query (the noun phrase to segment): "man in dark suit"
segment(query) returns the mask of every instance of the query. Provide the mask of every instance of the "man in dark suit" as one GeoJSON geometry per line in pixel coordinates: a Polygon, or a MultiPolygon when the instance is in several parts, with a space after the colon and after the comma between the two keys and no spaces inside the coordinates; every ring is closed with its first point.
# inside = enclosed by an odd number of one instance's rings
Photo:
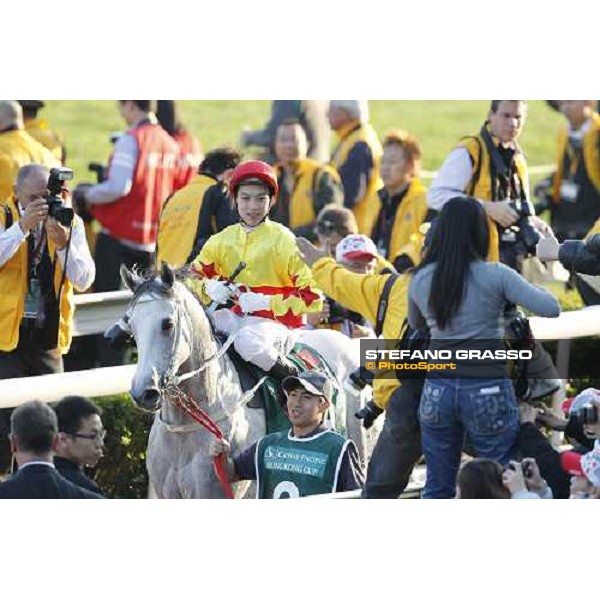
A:
{"type": "Polygon", "coordinates": [[[58,442],[58,427],[56,414],[49,406],[39,401],[32,401],[19,406],[11,415],[11,450],[20,470],[8,480],[0,485],[0,499],[94,499],[102,497],[72,483],[60,475],[53,465],[53,454],[58,442]]]}
{"type": "Polygon", "coordinates": [[[102,410],[94,402],[82,396],[66,396],[54,407],[58,422],[59,440],[55,451],[54,464],[61,475],[75,484],[97,494],[104,495],[94,480],[87,476],[84,472],[85,467],[94,467],[103,456],[104,438],[106,433],[101,420],[102,410]]]}

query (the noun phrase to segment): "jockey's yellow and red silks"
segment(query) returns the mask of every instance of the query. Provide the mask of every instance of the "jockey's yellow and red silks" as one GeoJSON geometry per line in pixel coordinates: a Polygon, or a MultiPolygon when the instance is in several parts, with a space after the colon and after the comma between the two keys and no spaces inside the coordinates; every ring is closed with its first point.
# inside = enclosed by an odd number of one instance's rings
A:
{"type": "MultiPolygon", "coordinates": [[[[204,292],[204,280],[208,278],[228,279],[242,261],[247,265],[235,280],[241,291],[251,291],[271,296],[270,310],[251,313],[255,316],[274,319],[292,328],[302,326],[302,314],[321,311],[322,307],[322,298],[315,286],[311,271],[299,256],[293,233],[283,225],[267,220],[249,232],[240,224],[232,225],[209,239],[191,266],[196,276],[186,280],[189,287],[198,294],[202,302],[207,305],[212,301],[204,292]]],[[[236,306],[233,310],[240,315],[240,309],[236,306]]]]}

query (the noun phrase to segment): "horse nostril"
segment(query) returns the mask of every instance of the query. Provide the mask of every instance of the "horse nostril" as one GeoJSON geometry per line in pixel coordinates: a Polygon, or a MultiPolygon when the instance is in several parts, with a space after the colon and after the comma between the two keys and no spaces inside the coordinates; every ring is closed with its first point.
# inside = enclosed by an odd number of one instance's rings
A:
{"type": "Polygon", "coordinates": [[[151,406],[153,407],[157,405],[160,398],[160,392],[156,389],[146,389],[143,393],[140,399],[141,403],[146,406],[151,406]]]}

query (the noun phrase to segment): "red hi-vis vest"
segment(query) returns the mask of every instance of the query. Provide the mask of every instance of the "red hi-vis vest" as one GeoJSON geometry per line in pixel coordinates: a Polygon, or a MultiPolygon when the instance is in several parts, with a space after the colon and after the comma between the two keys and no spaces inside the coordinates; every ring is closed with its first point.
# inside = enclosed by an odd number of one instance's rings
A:
{"type": "Polygon", "coordinates": [[[92,207],[92,213],[106,231],[114,238],[140,244],[152,244],[156,242],[160,212],[164,201],[173,193],[175,180],[177,173],[178,145],[160,125],[146,122],[127,131],[127,135],[134,136],[138,149],[138,157],[134,172],[131,190],[127,195],[114,202],[92,207]]]}

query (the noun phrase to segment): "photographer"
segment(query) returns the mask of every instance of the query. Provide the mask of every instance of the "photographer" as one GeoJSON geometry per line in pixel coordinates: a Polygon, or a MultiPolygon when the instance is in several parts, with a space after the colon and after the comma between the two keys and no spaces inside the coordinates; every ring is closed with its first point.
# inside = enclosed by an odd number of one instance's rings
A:
{"type": "Polygon", "coordinates": [[[542,474],[552,489],[554,498],[561,499],[569,498],[570,483],[569,478],[561,464],[561,454],[553,447],[548,439],[539,429],[539,425],[545,426],[557,431],[564,432],[568,439],[582,452],[592,450],[595,438],[600,437],[600,426],[598,422],[598,407],[594,410],[593,406],[600,407],[600,391],[590,388],[581,392],[577,397],[562,404],[568,415],[568,420],[562,419],[551,413],[543,412],[539,409],[525,403],[519,405],[520,419],[520,427],[518,437],[518,448],[523,455],[535,457],[542,474]]]}
{"type": "Polygon", "coordinates": [[[19,170],[14,188],[14,195],[0,207],[0,379],[57,373],[63,370],[63,355],[68,352],[71,342],[74,307],[73,289],[84,290],[92,284],[95,274],[94,264],[86,243],[83,224],[62,201],[57,195],[67,196],[64,179],[72,177],[72,171],[65,169],[53,169],[50,173],[44,165],[29,164],[19,170]]]}
{"type": "Polygon", "coordinates": [[[551,201],[552,225],[559,239],[582,239],[588,234],[600,216],[600,116],[595,110],[595,100],[563,100],[559,102],[560,111],[566,117],[567,125],[560,131],[558,141],[558,158],[555,172],[552,179],[551,201]]]}
{"type": "MultiPolygon", "coordinates": [[[[527,116],[527,102],[522,100],[492,100],[487,118],[478,134],[462,138],[447,158],[428,191],[429,208],[440,211],[446,203],[456,196],[468,195],[477,199],[485,210],[489,229],[487,260],[493,262],[501,262],[520,273],[524,258],[535,253],[535,246],[541,235],[552,235],[552,229],[535,214],[529,199],[529,174],[524,154],[518,144],[527,116]]],[[[529,381],[537,388],[536,396],[550,395],[560,387],[559,375],[550,357],[541,344],[535,342],[534,358],[529,364],[529,381]]]]}
{"type": "Polygon", "coordinates": [[[500,463],[486,458],[476,458],[463,465],[458,474],[456,499],[553,499],[552,491],[542,477],[534,458],[526,458],[519,462],[513,461],[504,469],[500,463]]]}
{"type": "Polygon", "coordinates": [[[490,233],[487,260],[502,262],[519,271],[523,258],[533,252],[540,232],[547,235],[551,232],[547,224],[534,215],[529,199],[529,181],[528,170],[524,155],[517,142],[523,130],[527,114],[527,102],[520,100],[493,100],[486,120],[478,135],[464,137],[447,158],[428,191],[428,203],[431,209],[440,211],[447,202],[454,197],[466,194],[480,201],[486,212],[490,233]]]}

